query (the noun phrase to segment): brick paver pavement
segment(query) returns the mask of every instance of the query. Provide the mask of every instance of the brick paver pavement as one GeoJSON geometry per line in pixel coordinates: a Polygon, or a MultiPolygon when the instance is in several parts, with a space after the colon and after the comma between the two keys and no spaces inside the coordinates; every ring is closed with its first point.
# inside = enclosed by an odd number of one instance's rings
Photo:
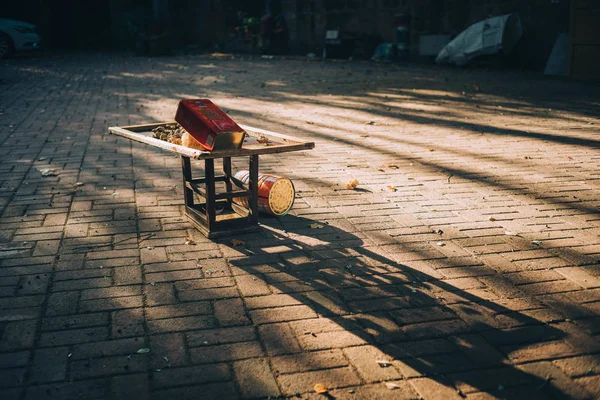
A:
{"type": "Polygon", "coordinates": [[[600,394],[600,184],[599,85],[546,79],[528,73],[408,66],[196,56],[147,59],[106,55],[69,55],[45,59],[23,58],[1,61],[0,78],[0,399],[167,399],[316,397],[313,384],[324,383],[337,399],[418,398],[432,399],[547,398],[597,398],[600,394]],[[246,244],[234,246],[229,239],[208,241],[187,223],[182,213],[183,202],[179,159],[175,155],[107,134],[107,126],[171,120],[180,97],[210,97],[238,121],[316,141],[316,150],[261,158],[261,171],[292,177],[298,191],[294,211],[284,218],[263,218],[261,233],[235,237],[246,244]],[[343,187],[353,177],[361,183],[355,191],[343,187]],[[41,169],[58,169],[58,176],[41,177],[41,169]]]}

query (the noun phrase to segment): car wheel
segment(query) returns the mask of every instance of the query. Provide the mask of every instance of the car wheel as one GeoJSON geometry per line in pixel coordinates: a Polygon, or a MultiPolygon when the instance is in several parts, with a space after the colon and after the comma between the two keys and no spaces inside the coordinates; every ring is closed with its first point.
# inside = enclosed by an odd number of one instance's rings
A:
{"type": "Polygon", "coordinates": [[[7,35],[0,32],[0,59],[4,58],[11,54],[13,50],[13,46],[12,41],[7,35]]]}

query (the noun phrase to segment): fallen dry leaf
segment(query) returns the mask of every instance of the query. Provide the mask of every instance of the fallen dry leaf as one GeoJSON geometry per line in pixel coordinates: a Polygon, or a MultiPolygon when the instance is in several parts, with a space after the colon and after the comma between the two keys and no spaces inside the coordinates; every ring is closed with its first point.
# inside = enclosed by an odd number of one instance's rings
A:
{"type": "Polygon", "coordinates": [[[492,221],[496,221],[497,220],[493,217],[491,215],[488,219],[488,220],[494,222],[492,221]]]}
{"type": "Polygon", "coordinates": [[[317,383],[314,387],[315,392],[319,394],[325,394],[329,392],[327,386],[321,383],[317,383]]]}
{"type": "Polygon", "coordinates": [[[399,169],[399,167],[395,164],[387,164],[386,167],[390,169],[399,169]]]}
{"type": "Polygon", "coordinates": [[[231,242],[232,246],[236,247],[237,246],[245,246],[246,244],[247,243],[241,240],[236,239],[232,239],[231,242]]]}
{"type": "Polygon", "coordinates": [[[391,191],[396,192],[397,190],[398,189],[394,186],[390,186],[392,185],[386,187],[391,191]]]}
{"type": "Polygon", "coordinates": [[[384,172],[386,171],[382,168],[378,168],[378,171],[383,172],[384,172]]]}
{"type": "Polygon", "coordinates": [[[380,359],[376,360],[376,362],[379,366],[383,367],[387,367],[392,365],[393,364],[389,361],[384,359],[380,359]]]}
{"type": "Polygon", "coordinates": [[[324,225],[316,223],[313,223],[309,224],[309,226],[311,229],[320,229],[324,228],[324,225]]]}
{"type": "Polygon", "coordinates": [[[355,179],[353,179],[348,182],[348,183],[345,184],[345,188],[348,189],[354,189],[359,185],[359,181],[355,179]]]}
{"type": "Polygon", "coordinates": [[[401,387],[397,384],[392,382],[386,382],[385,384],[386,388],[392,390],[398,389],[401,387]]]}
{"type": "Polygon", "coordinates": [[[189,245],[196,245],[196,242],[190,238],[186,236],[184,244],[189,245]]]}
{"type": "Polygon", "coordinates": [[[57,176],[59,173],[58,169],[44,169],[40,170],[40,172],[43,177],[53,176],[57,176]]]}

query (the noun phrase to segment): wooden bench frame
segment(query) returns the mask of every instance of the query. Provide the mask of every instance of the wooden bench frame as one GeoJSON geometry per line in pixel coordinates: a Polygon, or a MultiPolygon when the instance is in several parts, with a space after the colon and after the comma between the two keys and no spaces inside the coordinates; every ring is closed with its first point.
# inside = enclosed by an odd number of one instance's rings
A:
{"type": "Polygon", "coordinates": [[[160,123],[109,128],[110,133],[176,153],[181,156],[185,210],[188,220],[208,238],[214,238],[255,231],[259,228],[258,217],[258,176],[260,155],[314,149],[314,142],[305,142],[289,136],[243,125],[239,125],[249,134],[241,149],[216,151],[198,150],[170,143],[151,137],[153,128],[172,124],[176,122],[164,122],[160,123]],[[232,174],[231,161],[235,157],[249,157],[249,179],[247,184],[236,179],[232,174]],[[204,160],[204,176],[197,178],[192,177],[191,159],[204,160]],[[235,197],[248,197],[248,208],[232,202],[235,197]],[[215,175],[215,159],[223,159],[222,175],[215,175]],[[225,191],[217,192],[216,187],[217,182],[225,182],[225,191]],[[194,193],[200,197],[200,202],[195,202],[194,193]]]}

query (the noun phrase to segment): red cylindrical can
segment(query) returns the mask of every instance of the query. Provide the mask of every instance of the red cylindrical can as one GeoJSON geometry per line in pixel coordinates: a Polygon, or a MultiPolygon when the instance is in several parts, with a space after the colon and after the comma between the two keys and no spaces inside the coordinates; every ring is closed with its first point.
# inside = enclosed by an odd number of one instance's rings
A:
{"type": "MultiPolygon", "coordinates": [[[[287,178],[268,174],[258,174],[258,210],[262,212],[278,216],[284,216],[289,212],[293,205],[295,197],[295,189],[291,180],[287,178]]],[[[249,171],[243,170],[238,172],[233,176],[243,183],[246,190],[249,180],[249,171]]],[[[249,208],[247,197],[238,197],[233,199],[234,202],[244,207],[249,208]]]]}

